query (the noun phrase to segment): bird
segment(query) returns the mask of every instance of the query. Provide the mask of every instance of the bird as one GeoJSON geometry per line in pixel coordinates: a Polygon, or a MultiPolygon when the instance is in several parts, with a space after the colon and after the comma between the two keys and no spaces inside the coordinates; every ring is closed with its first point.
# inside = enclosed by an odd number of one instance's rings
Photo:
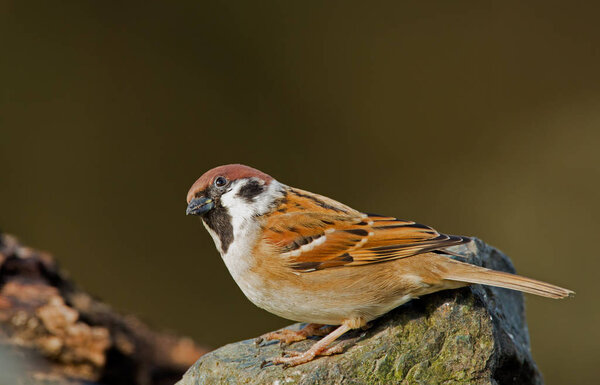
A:
{"type": "Polygon", "coordinates": [[[516,290],[555,299],[571,296],[572,291],[555,285],[517,275],[476,266],[457,259],[447,248],[473,241],[470,237],[442,234],[429,226],[389,216],[364,213],[330,198],[286,185],[263,172],[243,164],[231,164],[212,168],[196,180],[188,191],[186,214],[200,217],[231,275],[245,296],[257,306],[280,317],[308,324],[301,330],[283,330],[265,334],[257,340],[278,340],[289,343],[315,336],[324,336],[306,351],[290,351],[265,363],[272,365],[297,366],[321,356],[342,353],[341,344],[330,346],[336,339],[352,329],[365,328],[369,322],[413,299],[442,290],[459,288],[473,284],[481,284],[516,290]]]}

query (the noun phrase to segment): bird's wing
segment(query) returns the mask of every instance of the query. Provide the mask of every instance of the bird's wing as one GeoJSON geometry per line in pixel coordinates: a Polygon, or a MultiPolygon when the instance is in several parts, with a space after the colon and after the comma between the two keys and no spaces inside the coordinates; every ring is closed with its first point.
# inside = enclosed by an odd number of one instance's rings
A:
{"type": "Polygon", "coordinates": [[[469,238],[442,234],[430,227],[413,222],[384,216],[364,214],[331,200],[323,201],[324,197],[305,192],[301,194],[311,194],[311,198],[293,196],[289,194],[285,203],[288,206],[268,217],[263,225],[263,241],[271,246],[277,254],[288,260],[290,268],[299,272],[308,272],[333,267],[356,266],[389,261],[468,242],[469,238]],[[304,207],[306,199],[318,207],[304,207]],[[296,210],[290,209],[297,204],[296,210]]]}

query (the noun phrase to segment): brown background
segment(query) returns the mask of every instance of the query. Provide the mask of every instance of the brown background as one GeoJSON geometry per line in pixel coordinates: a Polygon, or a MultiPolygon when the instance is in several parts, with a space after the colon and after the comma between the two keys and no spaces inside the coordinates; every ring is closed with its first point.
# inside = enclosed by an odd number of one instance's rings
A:
{"type": "Polygon", "coordinates": [[[600,311],[597,295],[600,165],[600,31],[597,8],[590,2],[396,2],[364,3],[192,1],[165,2],[5,2],[0,3],[0,226],[28,244],[52,251],[80,285],[122,310],[138,314],[155,325],[185,333],[213,346],[252,337],[288,323],[259,309],[247,301],[228,274],[209,237],[197,219],[185,217],[185,195],[190,184],[207,169],[223,163],[243,162],[264,170],[285,183],[328,195],[359,209],[418,220],[444,232],[478,236],[511,255],[520,273],[570,287],[578,293],[575,299],[555,301],[527,296],[528,316],[534,354],[549,384],[595,384],[600,363],[600,311]]]}

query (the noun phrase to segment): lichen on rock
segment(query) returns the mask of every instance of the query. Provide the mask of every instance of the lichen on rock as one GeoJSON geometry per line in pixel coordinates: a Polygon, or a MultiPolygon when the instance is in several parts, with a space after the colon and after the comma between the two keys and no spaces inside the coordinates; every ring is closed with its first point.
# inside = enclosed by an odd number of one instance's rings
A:
{"type": "MultiPolygon", "coordinates": [[[[215,384],[456,384],[541,384],[542,378],[531,356],[522,293],[509,290],[475,285],[465,288],[434,293],[401,306],[372,323],[372,327],[365,331],[353,331],[342,337],[339,343],[347,345],[344,354],[322,357],[296,367],[269,366],[260,368],[263,361],[282,354],[283,349],[276,341],[263,346],[257,346],[252,339],[230,344],[203,356],[190,368],[178,385],[215,384]]],[[[453,251],[463,256],[468,262],[493,269],[515,272],[508,256],[478,240],[469,244],[455,247],[453,251]]],[[[307,350],[315,341],[309,340],[296,343],[285,349],[307,350]]]]}

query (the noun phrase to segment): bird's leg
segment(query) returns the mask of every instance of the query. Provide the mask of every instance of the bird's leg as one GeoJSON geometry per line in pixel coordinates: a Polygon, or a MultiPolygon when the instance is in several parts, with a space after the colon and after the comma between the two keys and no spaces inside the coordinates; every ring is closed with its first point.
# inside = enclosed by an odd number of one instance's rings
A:
{"type": "Polygon", "coordinates": [[[309,323],[300,330],[295,330],[283,329],[279,331],[270,332],[259,337],[254,341],[258,344],[262,343],[263,341],[278,340],[283,344],[290,344],[293,342],[298,342],[313,336],[323,336],[331,332],[335,328],[331,326],[324,327],[326,325],[309,323]]]}
{"type": "Polygon", "coordinates": [[[286,352],[290,356],[284,357],[276,357],[270,362],[273,364],[282,364],[286,367],[299,365],[310,361],[319,355],[329,355],[339,353],[342,351],[341,347],[336,346],[328,348],[331,343],[346,332],[352,329],[346,322],[322,339],[314,344],[310,349],[304,352],[286,352]]]}

